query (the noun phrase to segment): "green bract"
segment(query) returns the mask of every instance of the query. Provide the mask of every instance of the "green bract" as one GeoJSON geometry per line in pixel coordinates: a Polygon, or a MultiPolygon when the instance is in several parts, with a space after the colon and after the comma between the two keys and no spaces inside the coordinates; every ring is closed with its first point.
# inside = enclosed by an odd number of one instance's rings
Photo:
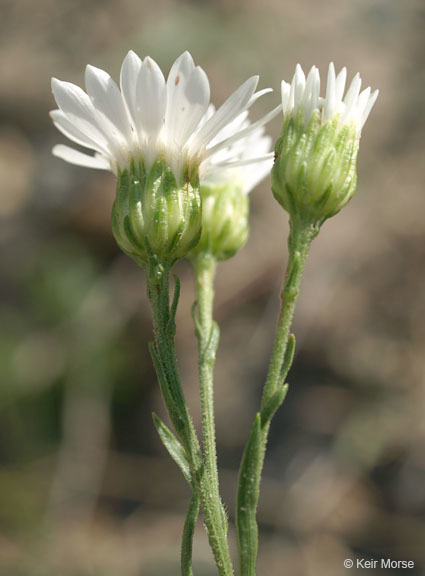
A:
{"type": "Polygon", "coordinates": [[[301,108],[296,114],[287,114],[284,120],[281,136],[276,143],[275,152],[276,159],[272,172],[272,190],[276,199],[290,215],[320,226],[325,220],[340,211],[355,193],[357,177],[356,169],[359,143],[355,122],[341,124],[339,115],[336,115],[322,125],[319,110],[314,111],[307,125],[305,125],[304,112],[301,108]]]}
{"type": "Polygon", "coordinates": [[[169,265],[181,258],[198,242],[201,229],[201,202],[198,177],[197,173],[187,173],[183,182],[177,182],[173,172],[163,159],[157,159],[149,170],[145,170],[143,162],[132,160],[129,168],[118,172],[117,192],[112,212],[112,228],[114,236],[120,248],[140,265],[145,266],[152,256],[160,263],[169,265]]]}
{"type": "Polygon", "coordinates": [[[233,255],[246,243],[249,233],[249,197],[243,193],[242,188],[233,184],[227,183],[222,185],[210,186],[201,186],[202,210],[202,230],[200,240],[196,246],[190,251],[189,257],[193,258],[201,254],[210,254],[218,260],[225,260],[233,255]]]}

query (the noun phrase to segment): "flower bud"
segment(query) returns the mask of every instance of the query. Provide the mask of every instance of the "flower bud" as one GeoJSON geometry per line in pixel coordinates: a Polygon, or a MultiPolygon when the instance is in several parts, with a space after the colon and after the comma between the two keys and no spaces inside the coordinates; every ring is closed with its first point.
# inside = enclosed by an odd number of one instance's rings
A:
{"type": "Polygon", "coordinates": [[[340,211],[355,193],[357,179],[356,169],[361,131],[378,95],[378,91],[373,92],[368,88],[360,93],[361,80],[358,74],[354,77],[346,94],[343,99],[347,71],[344,67],[336,77],[333,63],[329,67],[326,97],[320,98],[320,79],[318,69],[313,66],[307,78],[298,64],[291,86],[282,81],[282,106],[284,117],[281,136],[275,146],[275,162],[272,172],[272,190],[277,201],[294,217],[312,224],[317,228],[328,218],[340,211]]]}
{"type": "Polygon", "coordinates": [[[337,117],[322,125],[317,110],[311,117],[305,128],[304,115],[300,112],[285,119],[281,136],[276,145],[276,159],[272,172],[272,188],[275,198],[290,214],[315,223],[321,223],[341,210],[350,199],[355,192],[357,180],[356,168],[359,144],[354,123],[341,125],[337,117]]]}
{"type": "Polygon", "coordinates": [[[187,175],[184,182],[177,182],[173,172],[164,160],[158,158],[147,171],[142,162],[131,161],[130,168],[118,172],[117,192],[112,212],[112,228],[114,236],[120,248],[140,265],[144,267],[153,256],[159,263],[168,265],[185,256],[192,247],[198,242],[201,229],[201,203],[197,173],[187,175]]]}
{"type": "Polygon", "coordinates": [[[249,233],[249,197],[243,190],[241,186],[236,186],[232,183],[213,186],[201,186],[202,210],[202,230],[200,240],[191,251],[188,257],[193,258],[199,255],[208,253],[212,255],[218,260],[226,260],[236,253],[246,243],[249,233]]]}

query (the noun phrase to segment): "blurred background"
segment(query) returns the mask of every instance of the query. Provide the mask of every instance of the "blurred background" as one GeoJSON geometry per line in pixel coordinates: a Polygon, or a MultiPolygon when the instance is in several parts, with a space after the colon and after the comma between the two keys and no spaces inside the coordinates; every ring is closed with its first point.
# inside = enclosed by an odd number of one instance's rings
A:
{"type": "MultiPolygon", "coordinates": [[[[71,166],[51,156],[51,147],[66,140],[53,128],[47,112],[55,107],[50,91],[51,75],[82,85],[86,62],[108,70],[117,80],[122,59],[131,47],[141,56],[152,55],[166,73],[178,54],[188,48],[210,77],[213,101],[218,105],[250,75],[260,73],[260,88],[271,86],[276,92],[261,99],[253,111],[254,119],[277,105],[281,78],[291,79],[297,61],[307,70],[315,63],[324,72],[329,62],[348,67],[349,78],[360,70],[365,85],[382,91],[363,132],[357,194],[340,215],[326,223],[310,254],[294,326],[298,345],[289,394],[272,427],[259,507],[260,536],[259,576],[340,576],[345,558],[412,560],[416,566],[409,571],[385,570],[385,574],[425,574],[425,400],[424,377],[425,136],[424,91],[425,8],[422,0],[297,0],[185,0],[38,0],[0,0],[0,240],[1,246],[0,409],[0,574],[7,576],[153,576],[178,574],[179,541],[190,492],[157,438],[150,418],[153,410],[165,417],[147,348],[152,332],[143,271],[117,250],[109,221],[116,184],[112,175],[71,166]]],[[[286,260],[287,217],[273,199],[268,180],[252,193],[251,236],[245,249],[218,269],[216,313],[222,332],[216,372],[217,434],[222,491],[232,522],[237,466],[260,396],[279,307],[279,291],[286,260]]],[[[182,378],[196,425],[200,426],[196,367],[196,345],[189,311],[194,298],[191,269],[183,262],[176,268],[183,285],[178,317],[177,344],[182,378]]],[[[197,576],[217,574],[201,522],[195,537],[194,570],[197,576]]],[[[268,128],[275,139],[280,131],[278,118],[268,128]]],[[[235,551],[233,524],[230,537],[235,551]]]]}

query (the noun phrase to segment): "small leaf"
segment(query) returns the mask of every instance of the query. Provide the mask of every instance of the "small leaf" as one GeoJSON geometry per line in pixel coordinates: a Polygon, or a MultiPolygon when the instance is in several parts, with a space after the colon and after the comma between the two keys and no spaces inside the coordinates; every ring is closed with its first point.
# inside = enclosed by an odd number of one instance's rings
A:
{"type": "Polygon", "coordinates": [[[192,559],[193,537],[199,512],[199,498],[195,489],[192,494],[184,526],[181,549],[181,572],[182,576],[193,576],[192,567],[192,559]]]}
{"type": "Polygon", "coordinates": [[[281,369],[281,383],[285,380],[288,373],[291,367],[293,361],[296,343],[294,334],[291,333],[288,338],[288,340],[284,357],[281,369]]]}
{"type": "Polygon", "coordinates": [[[200,339],[202,333],[202,329],[197,313],[197,312],[198,303],[196,299],[192,306],[191,311],[193,321],[195,328],[195,334],[198,340],[200,339]]]}
{"type": "Polygon", "coordinates": [[[210,364],[214,363],[218,346],[220,334],[220,330],[218,324],[215,322],[213,322],[208,341],[202,353],[202,357],[201,361],[206,362],[210,364]]]}
{"type": "Polygon", "coordinates": [[[161,440],[172,458],[178,465],[189,484],[192,484],[192,480],[189,462],[187,458],[186,453],[182,445],[171,431],[154,412],[152,416],[154,424],[161,440]]]}
{"type": "Polygon", "coordinates": [[[256,572],[256,563],[258,547],[258,528],[256,520],[256,511],[258,502],[260,478],[262,463],[262,443],[261,420],[259,412],[255,418],[242,460],[239,474],[236,511],[236,522],[240,562],[240,572],[241,576],[255,576],[256,572]]]}
{"type": "Polygon", "coordinates": [[[155,346],[153,342],[149,342],[148,346],[159,382],[161,394],[165,405],[175,429],[180,437],[184,436],[186,432],[184,417],[179,406],[179,399],[175,398],[169,384],[165,370],[156,350],[155,346]]]}
{"type": "Polygon", "coordinates": [[[288,384],[283,385],[279,384],[277,389],[266,404],[261,412],[261,423],[263,428],[271,420],[278,409],[282,404],[286,396],[288,389],[288,384]]]}
{"type": "Polygon", "coordinates": [[[172,304],[170,310],[170,316],[167,325],[167,329],[174,337],[176,330],[175,317],[180,295],[180,281],[177,275],[174,275],[175,287],[172,304]]]}

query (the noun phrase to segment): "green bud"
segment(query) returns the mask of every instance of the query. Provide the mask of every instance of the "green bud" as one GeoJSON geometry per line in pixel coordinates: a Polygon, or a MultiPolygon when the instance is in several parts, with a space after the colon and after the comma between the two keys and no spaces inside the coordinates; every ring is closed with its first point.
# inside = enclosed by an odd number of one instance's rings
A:
{"type": "Polygon", "coordinates": [[[352,197],[356,189],[357,177],[356,169],[359,143],[355,122],[341,124],[338,114],[322,125],[319,110],[314,111],[306,127],[304,119],[304,113],[301,108],[296,114],[290,114],[285,117],[281,136],[276,144],[275,151],[276,160],[272,172],[272,190],[276,199],[290,215],[319,226],[328,218],[340,211],[352,197]]]}
{"type": "Polygon", "coordinates": [[[147,172],[142,162],[131,161],[130,168],[118,173],[117,191],[112,213],[112,228],[114,236],[120,248],[140,265],[144,266],[153,258],[159,263],[168,265],[185,256],[188,252],[199,240],[201,228],[201,203],[197,173],[188,176],[184,182],[177,182],[173,172],[163,159],[157,159],[147,172]]]}
{"type": "Polygon", "coordinates": [[[226,260],[236,253],[246,243],[249,233],[249,200],[248,195],[244,194],[241,187],[230,184],[224,184],[215,186],[201,186],[202,212],[202,229],[200,241],[190,252],[189,258],[208,253],[212,255],[218,260],[226,260]]]}

